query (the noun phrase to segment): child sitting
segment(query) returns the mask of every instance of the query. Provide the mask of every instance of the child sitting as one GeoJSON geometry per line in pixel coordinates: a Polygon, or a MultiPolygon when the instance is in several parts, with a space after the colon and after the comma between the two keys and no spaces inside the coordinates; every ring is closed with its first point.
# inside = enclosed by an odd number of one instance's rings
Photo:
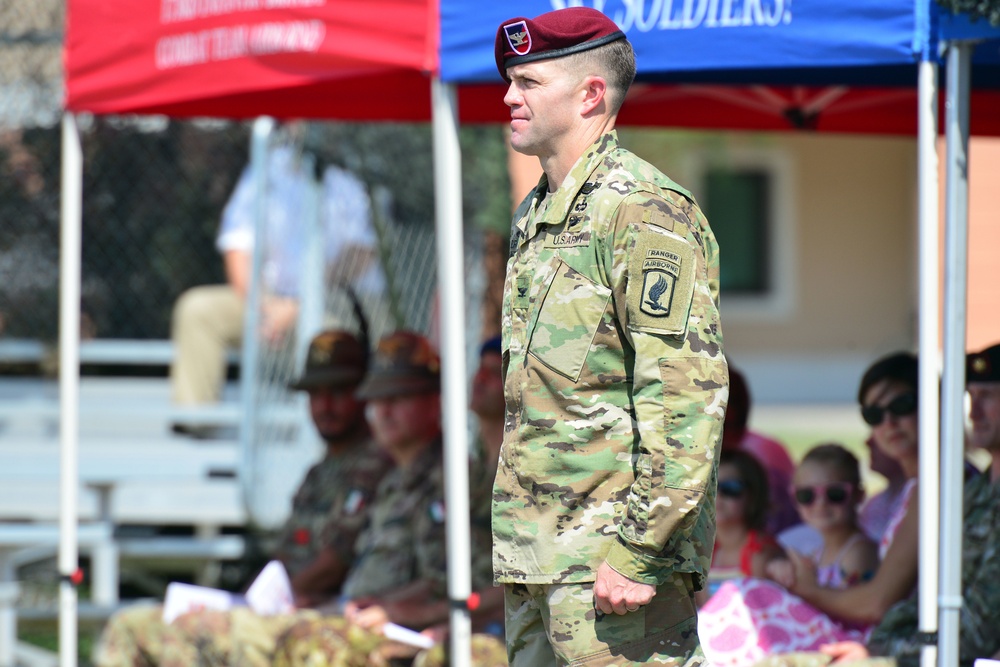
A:
{"type": "Polygon", "coordinates": [[[770,497],[766,472],[754,456],[741,450],[723,450],[720,459],[716,500],[716,538],[706,592],[700,592],[696,597],[701,604],[726,580],[739,577],[765,577],[767,563],[772,559],[783,555],[773,538],[765,532],[770,497]]]}
{"type": "MultiPolygon", "coordinates": [[[[820,645],[836,641],[857,640],[864,637],[865,627],[828,617],[787,590],[795,581],[793,564],[785,557],[772,557],[765,564],[766,578],[732,579],[723,583],[699,611],[699,633],[706,656],[716,667],[748,667],[769,654],[814,650],[820,645]]],[[[824,444],[814,448],[806,455],[793,476],[792,494],[804,521],[822,536],[824,542],[809,556],[817,565],[818,580],[827,588],[846,588],[872,577],[878,565],[877,545],[864,534],[858,524],[857,507],[863,498],[857,458],[840,445],[824,444]]]]}
{"type": "MultiPolygon", "coordinates": [[[[823,444],[815,447],[806,454],[794,474],[791,493],[803,521],[817,531],[823,539],[822,547],[810,555],[817,566],[818,585],[830,588],[843,588],[871,578],[878,565],[878,545],[865,535],[859,524],[857,509],[864,497],[860,481],[860,470],[857,458],[840,444],[823,444]]],[[[768,562],[766,570],[769,577],[787,588],[794,586],[794,568],[789,560],[781,558],[768,562]]]]}

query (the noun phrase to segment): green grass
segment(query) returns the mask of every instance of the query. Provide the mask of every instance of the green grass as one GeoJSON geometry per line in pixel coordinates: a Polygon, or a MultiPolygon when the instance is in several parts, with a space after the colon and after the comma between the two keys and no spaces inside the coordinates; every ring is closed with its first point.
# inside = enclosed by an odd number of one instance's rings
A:
{"type": "MultiPolygon", "coordinates": [[[[18,620],[18,640],[36,646],[54,653],[58,653],[58,621],[54,620],[18,620]]],[[[91,658],[93,648],[100,630],[100,625],[81,622],[78,628],[78,636],[77,661],[79,667],[92,667],[91,658]]]]}

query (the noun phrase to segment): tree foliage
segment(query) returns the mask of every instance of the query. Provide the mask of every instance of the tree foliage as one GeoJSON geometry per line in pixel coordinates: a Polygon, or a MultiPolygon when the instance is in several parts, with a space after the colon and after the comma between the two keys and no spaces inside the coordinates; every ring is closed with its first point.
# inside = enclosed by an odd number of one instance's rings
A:
{"type": "Polygon", "coordinates": [[[937,0],[938,4],[943,6],[955,13],[968,13],[973,21],[981,19],[986,19],[993,26],[1000,26],[1000,0],[937,0]]]}

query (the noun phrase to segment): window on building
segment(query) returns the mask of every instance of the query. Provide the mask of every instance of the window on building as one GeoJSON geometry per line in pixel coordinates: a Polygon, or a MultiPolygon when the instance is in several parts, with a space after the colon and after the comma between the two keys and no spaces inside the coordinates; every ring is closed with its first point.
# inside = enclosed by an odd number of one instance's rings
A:
{"type": "Polygon", "coordinates": [[[764,295],[771,288],[769,271],[770,261],[769,245],[771,217],[771,176],[766,170],[752,168],[710,168],[704,175],[704,200],[702,204],[720,246],[725,251],[725,261],[721,264],[720,275],[721,288],[724,293],[747,295],[764,295]]]}
{"type": "Polygon", "coordinates": [[[744,320],[773,320],[791,315],[795,298],[795,231],[792,219],[794,212],[791,158],[780,147],[746,149],[732,148],[687,156],[687,171],[693,191],[708,219],[720,247],[720,280],[726,317],[744,320]]]}

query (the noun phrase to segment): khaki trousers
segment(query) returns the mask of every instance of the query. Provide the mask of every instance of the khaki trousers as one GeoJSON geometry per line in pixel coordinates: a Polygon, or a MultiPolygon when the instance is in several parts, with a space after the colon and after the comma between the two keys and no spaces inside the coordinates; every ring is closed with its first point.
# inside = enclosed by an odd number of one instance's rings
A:
{"type": "Polygon", "coordinates": [[[175,403],[185,405],[211,404],[219,401],[225,376],[227,350],[241,344],[243,329],[244,301],[229,284],[192,287],[180,296],[174,307],[172,323],[172,336],[175,352],[170,371],[173,399],[175,403]]]}

